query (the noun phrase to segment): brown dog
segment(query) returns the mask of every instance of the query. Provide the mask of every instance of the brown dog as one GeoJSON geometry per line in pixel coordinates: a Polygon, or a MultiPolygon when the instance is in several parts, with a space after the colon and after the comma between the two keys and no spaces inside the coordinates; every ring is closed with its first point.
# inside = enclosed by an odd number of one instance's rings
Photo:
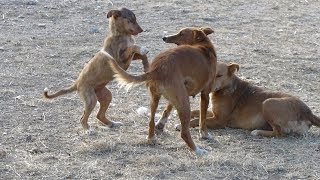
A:
{"type": "Polygon", "coordinates": [[[146,72],[149,66],[146,54],[148,52],[145,48],[135,45],[132,35],[136,35],[143,31],[137,22],[134,13],[126,8],[122,8],[121,10],[112,10],[108,12],[107,17],[109,19],[109,34],[106,38],[102,50],[93,57],[81,72],[74,84],[53,94],[49,95],[47,89],[43,92],[44,97],[50,99],[68,93],[72,92],[77,90],[79,95],[84,102],[85,105],[83,114],[81,118],[81,125],[87,132],[91,133],[88,123],[88,119],[98,100],[100,104],[100,108],[97,117],[102,123],[111,127],[122,125],[120,122],[114,122],[106,118],[105,114],[112,99],[112,93],[104,86],[113,79],[114,73],[110,67],[107,59],[114,58],[121,67],[126,70],[129,66],[132,60],[141,59],[146,72]]]}
{"type": "MultiPolygon", "coordinates": [[[[293,133],[303,134],[307,132],[311,125],[320,126],[320,118],[319,118],[313,114],[307,105],[297,98],[287,94],[276,92],[268,92],[245,81],[240,79],[234,74],[239,68],[238,64],[231,63],[229,64],[218,62],[217,65],[217,73],[215,83],[213,86],[213,91],[210,95],[212,106],[212,112],[210,116],[206,121],[208,128],[214,128],[214,129],[227,127],[234,128],[238,128],[252,130],[251,134],[265,136],[269,137],[280,136],[284,134],[293,133]]],[[[198,126],[199,119],[195,119],[191,121],[190,126],[194,127],[198,126]]],[[[192,111],[192,117],[199,117],[199,111],[192,111]]]]}
{"type": "MultiPolygon", "coordinates": [[[[173,43],[179,46],[180,45],[190,45],[194,44],[194,39],[193,34],[186,32],[182,31],[176,35],[165,37],[163,37],[163,41],[164,41],[167,43],[173,43]]],[[[173,105],[169,102],[166,107],[166,108],[163,112],[161,117],[157,122],[155,126],[156,132],[157,134],[161,134],[163,132],[165,125],[167,122],[171,112],[173,108],[173,105]]],[[[206,28],[199,28],[207,35],[212,34],[214,31],[212,29],[206,28]]],[[[207,137],[201,137],[204,138],[209,138],[207,137]]]]}
{"type": "Polygon", "coordinates": [[[153,142],[155,134],[155,124],[154,119],[156,110],[160,99],[162,95],[177,109],[182,126],[181,135],[182,139],[187,143],[191,150],[198,154],[204,154],[206,151],[196,146],[193,141],[189,132],[190,114],[190,105],[188,96],[195,95],[200,92],[201,92],[200,136],[207,139],[209,136],[205,123],[206,113],[209,101],[209,93],[211,90],[212,84],[214,81],[216,65],[216,53],[213,45],[205,33],[207,31],[214,32],[209,28],[184,28],[177,35],[172,36],[168,39],[178,39],[186,37],[191,37],[189,45],[182,45],[165,51],[156,56],[153,61],[148,72],[139,76],[134,76],[129,74],[123,70],[113,61],[109,61],[112,68],[116,74],[115,76],[119,83],[131,86],[135,84],[145,82],[149,90],[151,97],[151,104],[150,108],[151,112],[149,126],[148,140],[153,142]]]}

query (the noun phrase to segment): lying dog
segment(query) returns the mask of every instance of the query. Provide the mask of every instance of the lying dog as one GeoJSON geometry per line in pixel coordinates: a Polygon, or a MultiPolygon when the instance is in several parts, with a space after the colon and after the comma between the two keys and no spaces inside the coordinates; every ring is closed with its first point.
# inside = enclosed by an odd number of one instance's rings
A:
{"type": "Polygon", "coordinates": [[[209,95],[214,78],[216,62],[216,53],[213,45],[205,33],[207,31],[214,32],[209,28],[184,28],[176,35],[169,38],[182,38],[189,37],[192,41],[191,45],[182,45],[165,51],[156,56],[151,64],[148,72],[139,76],[134,76],[129,74],[120,68],[117,63],[111,60],[109,62],[114,72],[116,72],[116,78],[119,83],[130,86],[140,83],[145,82],[149,90],[151,97],[150,116],[148,140],[153,141],[155,137],[155,124],[154,119],[156,110],[160,99],[162,95],[177,109],[182,126],[181,129],[181,137],[196,154],[204,154],[206,151],[196,146],[193,141],[189,132],[190,114],[190,105],[188,96],[197,94],[201,92],[200,136],[207,139],[209,136],[207,128],[205,124],[206,114],[209,101],[209,95]]]}
{"type": "MultiPolygon", "coordinates": [[[[268,137],[281,136],[285,134],[292,133],[304,134],[308,131],[311,125],[320,126],[320,118],[314,115],[306,104],[297,98],[290,95],[278,92],[269,92],[253,85],[237,77],[234,73],[239,69],[239,65],[233,63],[229,64],[218,62],[217,65],[217,73],[215,82],[212,93],[210,95],[212,106],[212,113],[208,113],[209,118],[206,121],[208,128],[224,128],[226,127],[252,130],[251,135],[259,135],[268,137]]],[[[197,119],[193,119],[190,124],[191,127],[197,127],[199,120],[197,119]]],[[[199,117],[199,111],[192,111],[192,117],[199,117]]],[[[179,129],[180,125],[176,127],[179,129]]]]}
{"type": "Polygon", "coordinates": [[[149,65],[148,60],[146,55],[148,51],[145,48],[135,45],[132,35],[136,35],[143,31],[137,22],[134,13],[126,8],[122,8],[121,10],[112,10],[108,12],[107,17],[109,19],[109,34],[106,38],[102,50],[95,55],[84,68],[81,72],[74,84],[53,94],[48,94],[48,89],[45,89],[43,94],[46,99],[51,99],[64,94],[72,92],[77,90],[79,95],[84,102],[85,105],[83,114],[81,118],[81,125],[88,133],[90,129],[88,123],[88,119],[98,100],[100,104],[100,108],[97,117],[103,124],[113,127],[122,125],[122,123],[112,121],[106,118],[105,114],[112,99],[112,93],[104,86],[113,79],[114,73],[110,67],[108,61],[109,58],[114,58],[121,67],[126,70],[129,66],[132,60],[141,59],[145,71],[147,71],[149,65]]]}

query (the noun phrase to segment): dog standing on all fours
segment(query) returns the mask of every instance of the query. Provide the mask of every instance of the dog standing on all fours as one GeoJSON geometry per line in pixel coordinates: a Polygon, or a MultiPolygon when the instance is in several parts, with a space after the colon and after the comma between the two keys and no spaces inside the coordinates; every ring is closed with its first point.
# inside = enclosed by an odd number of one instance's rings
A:
{"type": "MultiPolygon", "coordinates": [[[[163,41],[167,43],[173,43],[179,46],[180,45],[192,45],[196,42],[194,42],[195,38],[194,39],[194,34],[189,31],[187,31],[183,29],[178,34],[165,37],[163,37],[163,41]]],[[[173,108],[173,106],[169,101],[168,103],[165,110],[162,113],[161,117],[157,122],[155,126],[156,132],[157,134],[161,134],[163,132],[165,125],[167,122],[171,112],[173,108]]],[[[199,28],[206,34],[204,35],[209,35],[213,33],[214,32],[212,29],[204,28],[199,28]]],[[[210,138],[212,137],[208,137],[202,136],[202,138],[210,138]]],[[[195,95],[194,93],[193,96],[195,95]]]]}
{"type": "Polygon", "coordinates": [[[181,137],[187,144],[191,150],[197,154],[204,154],[206,151],[196,146],[193,141],[189,132],[190,114],[190,110],[189,95],[193,96],[201,92],[201,97],[200,101],[201,107],[200,111],[202,115],[200,117],[200,136],[203,138],[210,138],[205,123],[207,109],[209,102],[209,94],[211,90],[212,83],[214,83],[214,76],[216,68],[216,53],[213,45],[208,37],[206,32],[213,32],[213,30],[209,28],[185,28],[178,33],[177,37],[191,37],[192,42],[191,45],[181,45],[177,47],[169,49],[157,55],[151,64],[148,72],[139,76],[134,76],[129,74],[118,66],[118,64],[110,59],[110,64],[115,73],[115,76],[118,82],[128,86],[145,82],[151,95],[150,116],[148,140],[152,142],[155,140],[155,121],[154,123],[155,113],[161,96],[163,96],[176,108],[182,125],[181,132],[181,137]]]}
{"type": "Polygon", "coordinates": [[[104,41],[103,49],[95,55],[88,63],[81,72],[74,84],[69,87],[52,94],[48,94],[48,89],[45,89],[43,94],[46,99],[51,99],[61,95],[69,93],[77,90],[78,93],[84,103],[84,110],[80,121],[82,126],[86,132],[92,132],[88,124],[88,119],[98,100],[100,104],[100,108],[97,115],[97,119],[104,124],[110,127],[116,127],[122,125],[122,123],[112,121],[106,118],[105,114],[112,99],[112,93],[105,87],[113,78],[114,73],[110,67],[107,59],[114,58],[121,67],[126,70],[129,66],[132,60],[141,59],[145,71],[147,71],[149,66],[148,60],[146,55],[148,52],[146,48],[140,47],[134,44],[134,40],[132,36],[143,32],[142,28],[138,24],[134,13],[126,8],[122,8],[121,10],[112,10],[108,12],[107,17],[109,20],[109,34],[104,41]]]}
{"type": "MultiPolygon", "coordinates": [[[[206,123],[208,127],[213,129],[229,127],[232,128],[238,128],[252,130],[251,134],[269,137],[282,136],[282,135],[291,133],[306,134],[312,124],[313,125],[320,127],[320,118],[314,115],[308,106],[296,97],[284,93],[267,91],[253,85],[237,77],[235,73],[239,68],[238,64],[231,63],[229,64],[218,62],[217,65],[217,71],[215,84],[213,86],[213,90],[210,95],[212,106],[212,112],[208,112],[206,123]]],[[[190,124],[191,127],[197,127],[199,120],[197,119],[193,119],[190,124]]],[[[192,117],[199,117],[199,111],[192,111],[192,117]]],[[[179,130],[180,125],[176,126],[179,130]]]]}

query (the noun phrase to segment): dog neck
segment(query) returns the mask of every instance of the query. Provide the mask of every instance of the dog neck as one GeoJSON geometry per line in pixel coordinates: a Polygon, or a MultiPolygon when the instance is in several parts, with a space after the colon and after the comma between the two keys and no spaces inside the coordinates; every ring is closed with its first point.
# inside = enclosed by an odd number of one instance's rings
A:
{"type": "Polygon", "coordinates": [[[223,87],[223,88],[216,91],[213,93],[217,96],[225,96],[227,95],[232,96],[238,87],[239,81],[237,78],[238,77],[234,77],[231,81],[232,81],[230,84],[230,85],[223,87]]]}
{"type": "Polygon", "coordinates": [[[209,50],[210,51],[207,51],[209,57],[211,60],[211,54],[215,57],[213,58],[217,58],[217,57],[214,45],[213,44],[209,38],[207,36],[204,40],[193,45],[196,45],[200,47],[202,47],[209,50]]]}
{"type": "Polygon", "coordinates": [[[234,91],[232,97],[233,95],[234,103],[234,107],[233,109],[237,108],[237,107],[242,105],[245,101],[246,103],[247,98],[251,96],[256,92],[256,88],[254,88],[251,84],[246,81],[243,80],[236,76],[234,76],[233,83],[235,86],[234,91]]]}
{"type": "Polygon", "coordinates": [[[100,51],[101,53],[110,59],[114,59],[108,52],[104,50],[104,49],[103,47],[100,51]]]}
{"type": "Polygon", "coordinates": [[[131,38],[131,34],[130,33],[123,30],[120,29],[122,28],[117,28],[117,26],[115,20],[114,21],[113,16],[111,20],[110,18],[109,25],[109,31],[110,35],[108,36],[130,36],[131,38]]]}

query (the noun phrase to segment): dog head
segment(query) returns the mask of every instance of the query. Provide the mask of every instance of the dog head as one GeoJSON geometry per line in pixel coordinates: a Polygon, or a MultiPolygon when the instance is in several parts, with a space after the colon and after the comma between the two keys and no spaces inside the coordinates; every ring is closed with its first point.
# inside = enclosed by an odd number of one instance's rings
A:
{"type": "Polygon", "coordinates": [[[193,45],[203,41],[207,38],[207,35],[211,34],[214,32],[211,28],[205,27],[198,28],[192,27],[188,27],[190,28],[185,28],[181,30],[175,35],[170,36],[166,37],[163,37],[163,41],[164,41],[167,43],[173,43],[177,45],[193,45]]]}
{"type": "Polygon", "coordinates": [[[136,20],[135,14],[130,10],[125,8],[123,8],[119,10],[112,10],[107,13],[107,18],[110,18],[110,28],[113,28],[113,30],[118,32],[119,33],[134,35],[136,35],[144,31],[142,29],[139,25],[136,20]]]}
{"type": "Polygon", "coordinates": [[[231,63],[227,64],[222,62],[217,62],[216,71],[216,76],[215,81],[212,87],[212,91],[215,92],[225,88],[231,86],[233,77],[235,76],[235,72],[239,70],[239,65],[235,63],[231,63]]]}

